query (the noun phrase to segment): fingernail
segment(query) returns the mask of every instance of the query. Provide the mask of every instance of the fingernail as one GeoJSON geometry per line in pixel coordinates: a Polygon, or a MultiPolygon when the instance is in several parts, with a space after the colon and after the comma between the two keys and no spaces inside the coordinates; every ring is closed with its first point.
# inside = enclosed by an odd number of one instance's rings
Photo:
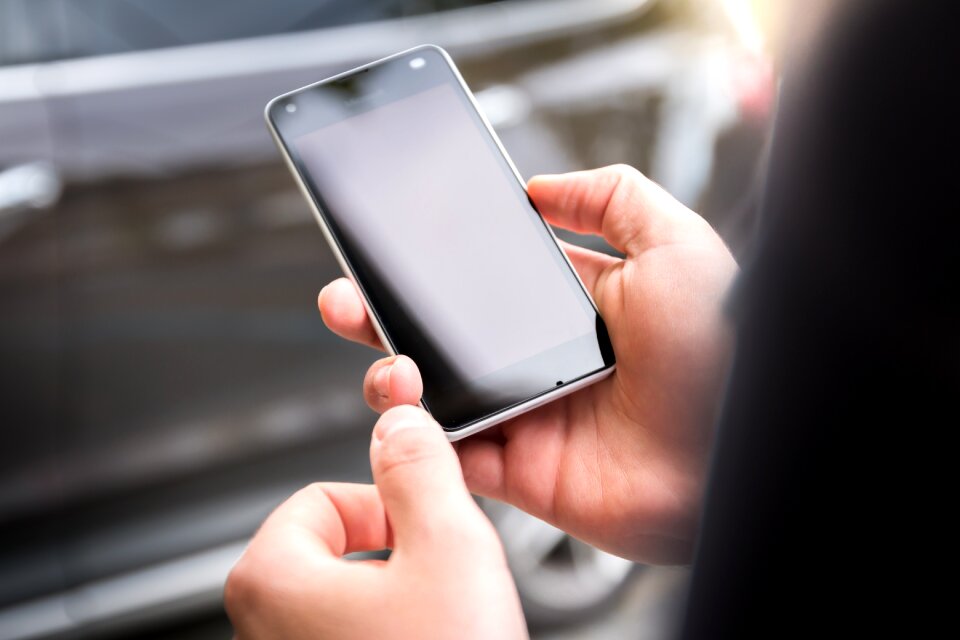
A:
{"type": "Polygon", "coordinates": [[[397,356],[391,365],[391,375],[395,372],[402,377],[412,377],[418,375],[416,366],[409,357],[401,354],[397,356]]]}
{"type": "Polygon", "coordinates": [[[563,175],[557,174],[540,174],[532,177],[527,183],[540,182],[555,182],[559,181],[563,179],[563,175]]]}
{"type": "Polygon", "coordinates": [[[394,365],[392,362],[391,364],[383,367],[375,373],[373,380],[374,391],[382,397],[389,397],[389,381],[390,371],[394,365]]]}

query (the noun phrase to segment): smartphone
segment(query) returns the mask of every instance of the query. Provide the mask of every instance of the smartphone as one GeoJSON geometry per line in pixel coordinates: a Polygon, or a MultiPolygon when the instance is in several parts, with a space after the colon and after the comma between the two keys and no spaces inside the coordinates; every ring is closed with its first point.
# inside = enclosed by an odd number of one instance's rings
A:
{"type": "Polygon", "coordinates": [[[342,268],[361,292],[370,319],[387,352],[410,356],[419,367],[425,385],[421,404],[454,441],[597,382],[612,372],[616,363],[607,330],[592,300],[552,233],[527,195],[523,181],[445,50],[426,44],[276,97],[265,108],[266,122],[342,268]]]}

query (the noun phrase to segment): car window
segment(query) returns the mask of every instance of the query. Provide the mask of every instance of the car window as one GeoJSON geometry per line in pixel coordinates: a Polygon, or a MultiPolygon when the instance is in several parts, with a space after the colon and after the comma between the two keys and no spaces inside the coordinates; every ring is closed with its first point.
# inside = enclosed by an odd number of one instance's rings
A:
{"type": "Polygon", "coordinates": [[[0,0],[0,66],[56,60],[279,34],[422,14],[480,4],[490,4],[492,0],[273,0],[267,2],[261,0],[0,0]]]}

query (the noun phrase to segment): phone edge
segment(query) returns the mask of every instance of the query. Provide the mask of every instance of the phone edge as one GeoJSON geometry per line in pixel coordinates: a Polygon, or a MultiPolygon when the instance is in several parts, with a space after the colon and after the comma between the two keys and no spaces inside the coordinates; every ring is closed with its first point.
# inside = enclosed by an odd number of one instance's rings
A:
{"type": "Polygon", "coordinates": [[[616,363],[575,381],[547,391],[526,401],[498,412],[481,420],[454,431],[443,429],[449,441],[454,442],[518,416],[589,386],[611,375],[616,368],[616,363]]]}

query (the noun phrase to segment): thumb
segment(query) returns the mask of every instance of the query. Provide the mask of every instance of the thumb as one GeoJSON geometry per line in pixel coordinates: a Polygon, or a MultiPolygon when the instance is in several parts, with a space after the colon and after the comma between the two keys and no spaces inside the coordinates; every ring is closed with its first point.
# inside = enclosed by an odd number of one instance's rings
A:
{"type": "Polygon", "coordinates": [[[485,532],[492,529],[466,488],[458,458],[439,425],[421,408],[405,405],[390,409],[382,415],[375,426],[371,446],[371,463],[374,479],[379,491],[393,532],[394,548],[408,550],[423,549],[431,554],[462,537],[467,532],[485,532]]]}
{"type": "Polygon", "coordinates": [[[698,217],[636,169],[625,165],[614,165],[598,169],[563,174],[535,176],[528,182],[528,193],[542,215],[552,224],[580,233],[601,235],[616,249],[628,255],[636,254],[647,248],[674,241],[679,222],[686,222],[698,217]]]}

